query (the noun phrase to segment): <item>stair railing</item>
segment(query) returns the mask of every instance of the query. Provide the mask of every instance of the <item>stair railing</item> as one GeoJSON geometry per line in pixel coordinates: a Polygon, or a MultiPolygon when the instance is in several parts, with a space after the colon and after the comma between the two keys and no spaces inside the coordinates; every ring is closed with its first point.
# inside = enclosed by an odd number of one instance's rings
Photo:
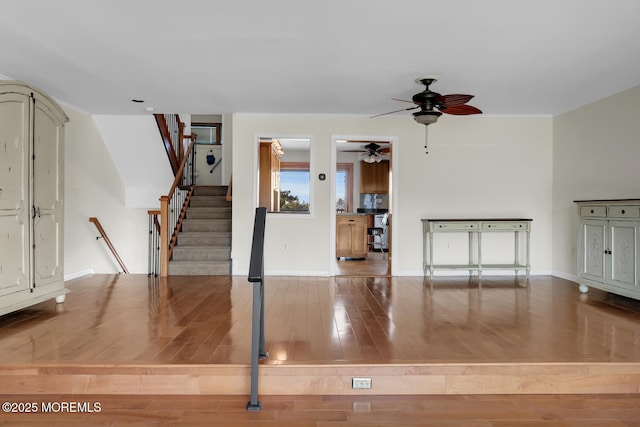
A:
{"type": "Polygon", "coordinates": [[[118,263],[122,269],[124,273],[129,274],[129,272],[107,235],[105,231],[96,217],[90,217],[88,221],[93,222],[97,229],[100,234],[96,239],[102,238],[105,242],[118,263]]]}
{"type": "Polygon", "coordinates": [[[160,230],[161,228],[159,219],[160,217],[160,210],[148,210],[149,220],[149,230],[148,275],[151,276],[158,276],[160,272],[160,230]]]}
{"type": "MultiPolygon", "coordinates": [[[[161,278],[168,276],[168,265],[171,258],[173,248],[177,241],[177,235],[180,230],[193,189],[195,174],[195,161],[194,157],[195,134],[183,137],[191,141],[182,159],[182,161],[178,169],[168,195],[160,197],[160,215],[159,219],[160,229],[159,269],[161,278]]],[[[149,234],[151,239],[152,233],[149,234]]]]}
{"type": "Polygon", "coordinates": [[[184,126],[177,114],[154,114],[162,139],[163,144],[167,153],[174,175],[176,174],[180,164],[183,150],[181,144],[182,139],[181,137],[184,126]]]}

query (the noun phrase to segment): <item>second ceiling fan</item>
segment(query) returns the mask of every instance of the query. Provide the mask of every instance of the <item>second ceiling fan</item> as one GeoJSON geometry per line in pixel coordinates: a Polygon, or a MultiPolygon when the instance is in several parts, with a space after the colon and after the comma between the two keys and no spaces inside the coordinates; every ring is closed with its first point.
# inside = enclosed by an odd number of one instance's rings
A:
{"type": "MultiPolygon", "coordinates": [[[[370,142],[358,149],[348,150],[343,150],[343,152],[357,152],[361,153],[362,160],[369,163],[377,162],[381,162],[383,160],[388,160],[388,155],[390,151],[390,147],[384,147],[374,142],[370,142]]],[[[367,141],[348,141],[351,142],[369,142],[367,141]]]]}

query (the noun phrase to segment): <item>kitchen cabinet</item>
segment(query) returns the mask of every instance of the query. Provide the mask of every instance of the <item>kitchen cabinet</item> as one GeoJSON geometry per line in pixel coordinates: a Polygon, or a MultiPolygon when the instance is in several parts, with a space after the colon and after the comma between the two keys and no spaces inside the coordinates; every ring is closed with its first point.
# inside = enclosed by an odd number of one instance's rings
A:
{"type": "Polygon", "coordinates": [[[63,111],[51,98],[37,89],[18,81],[0,81],[0,145],[2,152],[0,159],[0,268],[0,315],[11,312],[53,298],[58,302],[63,302],[67,291],[64,287],[63,266],[63,192],[64,186],[63,157],[64,123],[68,120],[63,111]]]}
{"type": "Polygon", "coordinates": [[[279,189],[280,171],[280,152],[278,151],[279,145],[273,142],[260,142],[259,147],[259,202],[258,206],[267,208],[267,212],[278,212],[280,204],[280,193],[279,189]]]}
{"type": "Polygon", "coordinates": [[[365,194],[387,194],[389,191],[389,160],[382,160],[380,163],[369,163],[362,161],[360,163],[360,193],[365,194]]]}
{"type": "Polygon", "coordinates": [[[613,200],[592,200],[574,201],[578,206],[579,225],[578,240],[578,261],[577,268],[580,291],[586,293],[590,286],[631,298],[640,299],[640,255],[638,251],[638,243],[640,239],[640,199],[617,199],[613,200]]]}
{"type": "Polygon", "coordinates": [[[338,215],[336,221],[336,257],[363,258],[367,257],[368,252],[367,219],[367,215],[338,215]]]}

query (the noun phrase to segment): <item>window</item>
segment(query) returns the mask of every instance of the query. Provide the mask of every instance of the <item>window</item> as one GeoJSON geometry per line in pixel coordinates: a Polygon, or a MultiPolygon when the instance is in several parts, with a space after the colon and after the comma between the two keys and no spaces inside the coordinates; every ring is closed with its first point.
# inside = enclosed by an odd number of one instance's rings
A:
{"type": "Polygon", "coordinates": [[[311,202],[310,139],[306,138],[287,138],[261,137],[258,141],[258,206],[267,208],[267,212],[273,212],[299,214],[309,214],[311,202]]]}
{"type": "Polygon", "coordinates": [[[192,133],[196,134],[196,144],[208,144],[212,145],[221,143],[221,123],[192,123],[191,128],[192,133]]]}
{"type": "Polygon", "coordinates": [[[301,212],[308,213],[310,201],[309,187],[310,177],[309,164],[297,162],[282,162],[280,172],[280,181],[279,185],[280,191],[280,212],[301,212]]]}
{"type": "Polygon", "coordinates": [[[336,212],[352,212],[353,200],[353,163],[338,163],[336,169],[336,212]]]}

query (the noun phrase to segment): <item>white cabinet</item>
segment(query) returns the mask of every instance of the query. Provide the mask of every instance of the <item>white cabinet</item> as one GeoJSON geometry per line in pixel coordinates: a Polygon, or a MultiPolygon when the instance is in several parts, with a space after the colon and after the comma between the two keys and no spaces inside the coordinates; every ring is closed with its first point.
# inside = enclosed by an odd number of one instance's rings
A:
{"type": "Polygon", "coordinates": [[[52,298],[61,303],[67,291],[64,287],[63,266],[63,156],[64,124],[67,119],[62,109],[49,97],[37,89],[17,81],[0,81],[0,315],[52,298]]]}
{"type": "Polygon", "coordinates": [[[587,292],[590,286],[640,300],[640,256],[638,249],[640,234],[640,200],[634,199],[622,200],[591,200],[577,201],[579,217],[578,250],[578,280],[581,292],[587,292]]]}

